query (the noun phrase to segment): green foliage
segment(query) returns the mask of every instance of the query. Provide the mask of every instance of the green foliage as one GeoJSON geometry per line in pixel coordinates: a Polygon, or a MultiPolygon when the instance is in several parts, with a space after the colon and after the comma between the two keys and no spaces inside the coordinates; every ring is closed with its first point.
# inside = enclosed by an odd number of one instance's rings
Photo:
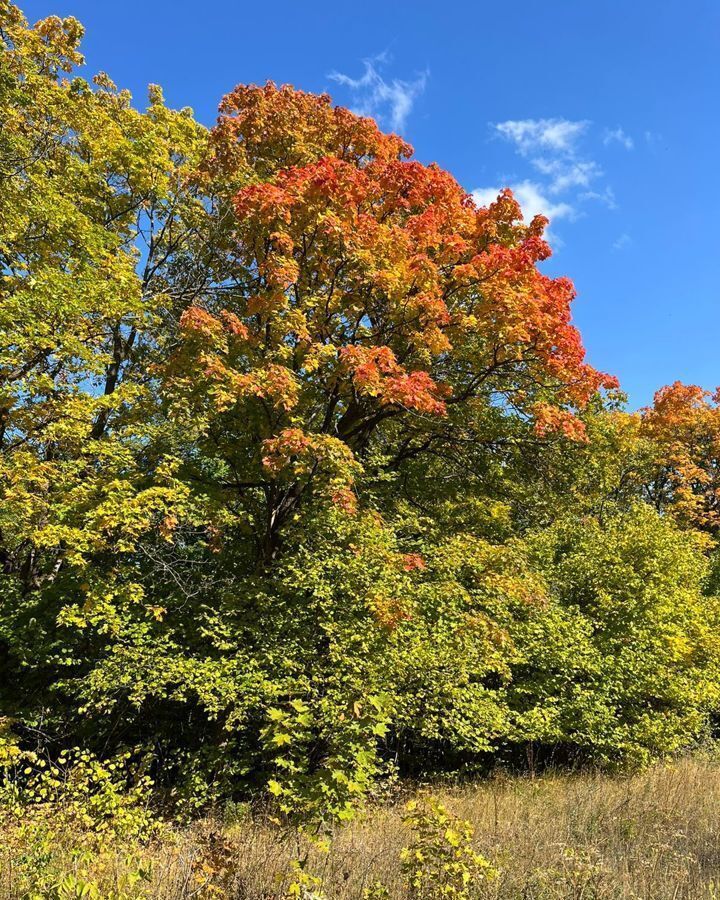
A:
{"type": "Polygon", "coordinates": [[[145,774],[132,776],[128,768],[130,753],[101,762],[88,751],[74,749],[65,752],[55,760],[48,761],[31,751],[25,751],[4,770],[1,796],[4,814],[19,818],[51,822],[53,829],[77,829],[101,840],[123,837],[148,838],[157,825],[148,805],[152,782],[145,774]]]}
{"type": "Polygon", "coordinates": [[[525,672],[514,680],[511,691],[519,728],[529,740],[570,744],[601,760],[646,762],[653,757],[678,750],[704,731],[708,711],[718,704],[720,600],[703,592],[708,566],[702,552],[703,543],[644,505],[599,521],[561,523],[531,540],[532,551],[551,588],[552,604],[545,619],[528,622],[517,640],[523,647],[525,672]]]}
{"type": "Polygon", "coordinates": [[[141,845],[161,832],[161,826],[148,807],[153,782],[131,770],[129,753],[101,762],[87,751],[76,749],[64,753],[55,760],[48,760],[31,751],[18,752],[3,767],[0,785],[0,826],[17,885],[27,887],[26,897],[60,900],[78,897],[130,900],[147,896],[142,886],[150,880],[150,868],[139,852],[141,845]],[[102,870],[103,858],[111,858],[121,844],[128,844],[129,853],[122,871],[114,880],[114,889],[109,895],[88,872],[102,870]],[[68,872],[65,851],[69,843],[74,864],[68,872]]]}
{"type": "Polygon", "coordinates": [[[431,797],[408,802],[405,825],[413,831],[413,842],[402,850],[401,857],[405,878],[412,896],[424,900],[439,900],[446,897],[467,900],[477,895],[482,882],[497,877],[498,872],[491,863],[475,850],[472,843],[474,828],[470,822],[464,821],[449,813],[443,804],[431,797]]]}
{"type": "Polygon", "coordinates": [[[344,710],[324,697],[316,705],[316,714],[305,701],[296,699],[289,702],[285,710],[272,706],[268,712],[270,723],[261,735],[267,747],[272,751],[273,763],[278,771],[278,777],[269,780],[268,789],[277,800],[280,811],[296,823],[332,821],[352,818],[359,801],[368,794],[379,769],[375,747],[378,738],[386,735],[387,721],[383,699],[371,696],[356,700],[344,710]],[[314,718],[319,712],[322,724],[319,729],[314,718]],[[327,727],[334,717],[336,721],[332,727],[327,727]],[[323,753],[316,752],[319,744],[323,753]]]}

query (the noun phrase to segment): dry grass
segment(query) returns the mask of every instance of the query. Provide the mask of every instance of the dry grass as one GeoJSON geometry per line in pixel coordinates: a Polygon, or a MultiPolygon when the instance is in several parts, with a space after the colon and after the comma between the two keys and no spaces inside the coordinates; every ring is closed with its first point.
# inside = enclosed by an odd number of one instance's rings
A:
{"type": "MultiPolygon", "coordinates": [[[[451,811],[475,824],[477,848],[501,870],[498,879],[476,887],[477,897],[491,900],[587,900],[720,898],[720,762],[697,756],[626,778],[599,774],[547,775],[537,779],[499,778],[483,783],[453,788],[437,787],[432,791],[451,811]]],[[[282,876],[299,850],[294,839],[280,836],[266,821],[246,821],[223,827],[217,821],[205,820],[186,830],[172,832],[144,853],[153,860],[151,881],[138,896],[170,900],[208,896],[255,900],[283,897],[282,876]]],[[[331,900],[362,898],[365,887],[380,879],[393,899],[407,897],[397,855],[410,838],[402,823],[403,805],[399,803],[371,810],[364,819],[338,832],[328,853],[310,851],[308,869],[321,879],[324,893],[331,900]]],[[[100,897],[110,897],[125,867],[136,865],[125,860],[126,848],[121,848],[88,864],[101,888],[100,897]]],[[[6,851],[0,879],[0,898],[23,897],[13,880],[13,867],[6,851]]],[[[72,859],[68,850],[65,869],[87,872],[88,860],[72,859]]]]}

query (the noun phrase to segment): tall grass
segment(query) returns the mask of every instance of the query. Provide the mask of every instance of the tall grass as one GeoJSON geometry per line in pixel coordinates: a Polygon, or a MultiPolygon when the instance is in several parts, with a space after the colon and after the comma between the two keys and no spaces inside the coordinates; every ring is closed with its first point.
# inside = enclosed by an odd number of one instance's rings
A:
{"type": "MultiPolygon", "coordinates": [[[[483,783],[453,787],[433,786],[432,791],[452,812],[474,824],[477,849],[500,870],[497,878],[472,887],[472,895],[485,900],[640,900],[720,899],[720,763],[709,757],[692,757],[626,777],[597,774],[549,774],[536,778],[497,777],[483,783]]],[[[223,897],[250,900],[271,900],[284,896],[291,860],[307,853],[306,869],[319,879],[325,896],[333,900],[362,899],[365,888],[381,880],[392,898],[409,898],[398,857],[412,838],[403,822],[403,802],[373,808],[359,821],[335,833],[329,852],[298,845],[297,839],[281,833],[262,817],[240,818],[232,823],[207,818],[186,829],[168,829],[150,846],[130,848],[121,844],[93,858],[78,853],[69,833],[51,848],[57,871],[95,882],[100,898],[123,896],[177,900],[194,897],[223,897]],[[144,873],[142,878],[125,878],[138,869],[144,873]]],[[[0,865],[0,898],[28,897],[27,856],[34,848],[17,843],[17,835],[7,835],[0,865]]],[[[53,896],[77,896],[59,887],[53,896]]]]}

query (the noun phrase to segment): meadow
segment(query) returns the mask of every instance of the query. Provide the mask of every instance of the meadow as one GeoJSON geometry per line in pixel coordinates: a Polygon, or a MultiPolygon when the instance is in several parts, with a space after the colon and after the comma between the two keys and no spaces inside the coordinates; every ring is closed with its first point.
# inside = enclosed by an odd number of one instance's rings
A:
{"type": "Polygon", "coordinates": [[[178,899],[223,896],[240,900],[268,900],[285,897],[292,882],[292,861],[302,856],[313,886],[300,888],[297,896],[350,900],[371,896],[402,898],[419,896],[408,887],[400,852],[414,840],[411,829],[404,823],[407,798],[429,791],[449,810],[474,826],[473,846],[496,868],[496,874],[469,885],[468,897],[496,900],[710,900],[720,895],[720,759],[700,753],[626,777],[595,773],[547,773],[536,778],[500,775],[478,783],[401,788],[401,794],[372,806],[356,821],[335,833],[327,850],[280,830],[261,812],[229,808],[224,815],[204,818],[186,827],[168,826],[149,843],[112,842],[94,854],[79,851],[84,842],[75,831],[66,832],[48,852],[34,856],[26,835],[19,847],[15,830],[4,828],[0,875],[0,897],[15,900],[29,896],[178,899]],[[39,885],[51,870],[57,875],[55,892],[33,894],[33,878],[39,885]],[[388,893],[373,893],[381,882],[388,893]]]}

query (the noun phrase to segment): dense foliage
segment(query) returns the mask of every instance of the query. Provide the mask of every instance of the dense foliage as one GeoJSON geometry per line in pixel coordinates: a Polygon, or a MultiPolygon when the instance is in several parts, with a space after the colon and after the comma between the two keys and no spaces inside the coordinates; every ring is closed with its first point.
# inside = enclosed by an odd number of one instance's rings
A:
{"type": "Polygon", "coordinates": [[[708,730],[720,699],[720,600],[715,594],[719,495],[720,415],[717,398],[679,383],[659,391],[653,409],[626,413],[614,379],[590,367],[571,317],[572,283],[543,274],[545,219],[526,222],[509,190],[483,209],[442,168],[418,162],[407,143],[322,97],[274,85],[238,87],[225,98],[212,131],[166,106],[156,86],[143,113],[103,74],[89,83],[76,75],[82,29],[75,20],[50,18],[30,28],[14,5],[0,3],[0,568],[0,764],[37,778],[36,766],[79,747],[84,760],[121,758],[182,810],[267,793],[289,820],[345,817],[388,772],[478,771],[499,760],[533,766],[551,759],[637,764],[688,745],[708,730]]]}

